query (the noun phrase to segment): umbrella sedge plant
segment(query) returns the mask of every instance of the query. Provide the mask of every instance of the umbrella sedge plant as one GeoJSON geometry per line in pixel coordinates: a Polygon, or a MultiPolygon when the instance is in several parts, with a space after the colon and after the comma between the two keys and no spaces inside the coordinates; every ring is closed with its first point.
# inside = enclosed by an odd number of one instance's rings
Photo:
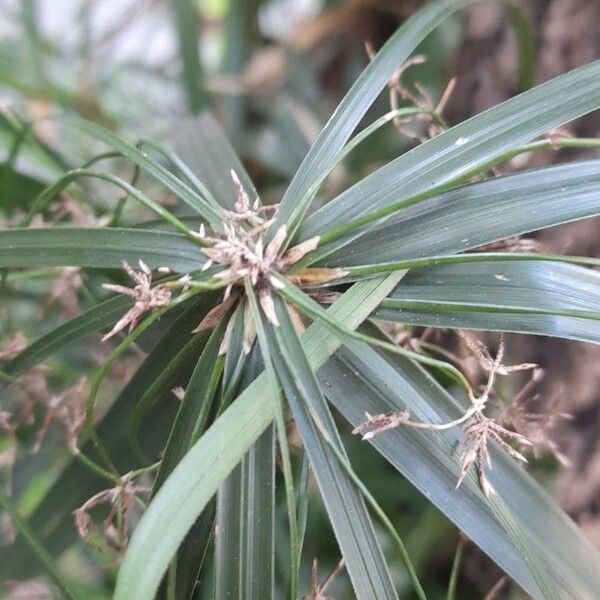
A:
{"type": "MultiPolygon", "coordinates": [[[[346,569],[357,599],[398,599],[397,583],[387,562],[400,558],[416,596],[428,598],[400,535],[351,465],[331,409],[332,405],[354,429],[503,569],[511,579],[534,598],[592,598],[600,584],[600,559],[570,520],[521,466],[537,451],[556,450],[544,436],[542,420],[521,410],[513,420],[494,410],[499,380],[521,370],[539,376],[535,365],[505,365],[503,331],[561,337],[587,343],[600,343],[600,281],[597,258],[544,254],[521,234],[600,214],[600,161],[588,160],[495,177],[493,167],[523,153],[558,147],[599,148],[599,140],[573,138],[556,132],[561,125],[600,108],[600,63],[589,64],[527,91],[451,128],[441,114],[447,93],[437,102],[402,85],[401,77],[420,41],[443,19],[470,1],[435,1],[409,19],[371,59],[316,140],[278,204],[264,204],[237,157],[207,113],[192,122],[199,132],[210,131],[221,186],[202,180],[169,147],[148,141],[132,144],[99,125],[69,116],[56,120],[109,147],[109,151],[66,173],[37,196],[27,216],[0,232],[0,259],[4,287],[55,266],[103,276],[105,299],[29,345],[18,335],[5,340],[1,355],[3,388],[23,387],[23,377],[54,354],[97,331],[112,349],[87,379],[48,402],[48,421],[61,424],[72,458],[25,519],[18,515],[19,500],[1,492],[0,501],[19,533],[14,545],[0,551],[3,576],[26,577],[42,568],[66,598],[78,595],[55,561],[79,536],[101,538],[122,555],[114,592],[116,599],[191,598],[211,548],[216,598],[299,598],[299,568],[305,532],[308,477],[314,477],[342,555],[334,572],[320,585],[315,561],[309,598],[321,598],[337,573],[346,569]],[[124,199],[153,211],[162,223],[120,226],[121,203],[104,223],[37,228],[36,219],[66,187],[97,178],[124,191],[124,199]],[[357,146],[390,122],[404,135],[413,130],[420,143],[324,204],[315,202],[326,176],[357,146]],[[169,191],[185,210],[171,211],[133,184],[102,168],[105,157],[121,156],[169,191]],[[138,369],[103,414],[97,413],[97,395],[111,368],[131,349],[145,349],[138,369]],[[275,487],[279,468],[285,493],[288,544],[285,591],[275,583],[275,487]],[[415,333],[421,327],[456,330],[476,360],[481,377],[473,377],[451,353],[415,333]],[[356,133],[370,106],[387,86],[393,110],[356,133]],[[176,383],[177,413],[145,425],[176,383]],[[290,426],[302,441],[303,472],[295,472],[290,443],[290,426]],[[500,332],[495,353],[471,336],[472,329],[500,332]],[[379,536],[384,529],[395,543],[384,552],[379,536]],[[108,515],[99,523],[93,510],[108,506],[108,515]],[[141,510],[140,521],[133,528],[128,513],[141,510]]],[[[17,416],[4,411],[0,424],[7,432],[17,428],[17,416]]],[[[506,402],[510,408],[526,390],[506,402]]]]}

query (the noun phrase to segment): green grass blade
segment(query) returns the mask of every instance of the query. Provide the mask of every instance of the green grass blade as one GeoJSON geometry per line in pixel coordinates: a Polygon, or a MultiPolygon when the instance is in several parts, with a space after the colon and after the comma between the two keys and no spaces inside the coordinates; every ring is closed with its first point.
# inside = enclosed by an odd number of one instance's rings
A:
{"type": "Polygon", "coordinates": [[[525,262],[501,262],[446,265],[410,271],[399,286],[385,299],[375,313],[377,318],[421,326],[508,331],[561,337],[600,344],[600,272],[571,265],[529,261],[525,262]]]}
{"type": "Polygon", "coordinates": [[[104,143],[120,153],[147,172],[210,223],[218,226],[220,219],[218,206],[212,204],[209,199],[205,199],[156,161],[149,158],[147,154],[130,144],[100,125],[75,117],[59,117],[58,121],[81,131],[104,143]]]}
{"type": "Polygon", "coordinates": [[[134,267],[140,258],[151,268],[166,266],[175,271],[185,273],[200,269],[205,261],[198,245],[179,234],[127,228],[86,228],[56,227],[39,229],[13,229],[0,231],[0,268],[52,267],[57,266],[74,266],[94,268],[122,268],[122,261],[126,260],[134,267]]]}
{"type": "MultiPolygon", "coordinates": [[[[193,372],[178,410],[160,465],[155,481],[153,492],[155,494],[176,466],[205,429],[213,402],[217,384],[223,367],[223,357],[218,356],[219,348],[227,323],[224,319],[211,334],[193,372]]],[[[195,334],[200,337],[204,334],[195,334]]]]}
{"type": "Polygon", "coordinates": [[[221,206],[233,211],[237,191],[230,174],[232,168],[236,173],[252,202],[258,195],[255,187],[230,142],[217,122],[210,113],[204,112],[202,114],[177,120],[172,125],[172,144],[174,148],[206,186],[221,206]]]}
{"type": "Polygon", "coordinates": [[[340,463],[311,417],[311,411],[315,413],[324,428],[331,443],[335,445],[344,457],[345,453],[338,432],[286,309],[280,299],[276,303],[280,327],[271,331],[271,345],[279,344],[279,351],[273,354],[276,371],[298,427],[334,531],[356,594],[358,599],[387,598],[397,598],[385,557],[378,541],[368,512],[361,494],[340,463]]]}
{"type": "Polygon", "coordinates": [[[312,146],[285,193],[273,231],[286,222],[293,232],[306,212],[316,190],[315,186],[330,169],[332,164],[369,108],[387,84],[394,71],[408,58],[422,40],[439,24],[457,10],[469,4],[474,0],[446,0],[433,2],[407,20],[380,50],[375,58],[361,74],[346,95],[312,146]]]}
{"type": "MultiPolygon", "coordinates": [[[[264,392],[267,375],[261,375],[244,391],[195,444],[166,481],[144,514],[132,538],[119,574],[115,596],[116,600],[144,600],[154,594],[170,562],[186,533],[212,497],[221,483],[239,462],[251,445],[272,421],[274,413],[271,399],[264,392]]],[[[385,278],[379,278],[356,284],[330,308],[331,313],[351,328],[356,328],[388,294],[400,278],[396,273],[385,278]]],[[[339,341],[322,326],[308,328],[303,337],[306,352],[313,368],[318,368],[339,346],[339,341]]]]}
{"type": "MultiPolygon", "coordinates": [[[[474,478],[466,480],[458,490],[454,490],[460,467],[456,455],[459,436],[457,431],[435,432],[398,428],[375,437],[370,441],[380,453],[405,476],[530,594],[537,598],[541,595],[526,563],[519,554],[510,533],[502,526],[495,511],[497,507],[491,505],[480,492],[474,478]]],[[[539,571],[547,577],[547,584],[565,598],[591,598],[599,584],[598,554],[550,497],[507,455],[493,448],[492,462],[494,467],[489,473],[492,483],[521,529],[530,553],[539,571]]],[[[376,414],[390,410],[396,411],[409,408],[415,419],[431,422],[447,422],[463,413],[454,399],[418,366],[401,357],[385,358],[362,343],[352,343],[321,369],[319,375],[330,384],[325,389],[327,396],[353,425],[363,422],[365,413],[376,414]]]]}
{"type": "Polygon", "coordinates": [[[452,128],[392,161],[351,187],[307,219],[299,233],[300,240],[324,233],[324,240],[331,239],[329,251],[344,245],[366,231],[371,223],[399,211],[402,207],[434,195],[465,180],[488,166],[491,161],[502,156],[505,152],[550,130],[600,107],[600,61],[596,61],[552,80],[490,109],[452,128]]]}
{"type": "Polygon", "coordinates": [[[193,239],[188,228],[185,224],[163,207],[152,200],[140,190],[118,177],[109,173],[82,168],[68,171],[54,183],[43,190],[36,199],[28,215],[21,224],[21,226],[28,226],[34,216],[42,211],[46,205],[73,182],[80,178],[89,178],[107,181],[126,192],[126,197],[130,196],[160,216],[162,220],[170,224],[181,233],[193,239]]]}
{"type": "MultiPolygon", "coordinates": [[[[519,173],[459,187],[404,209],[353,242],[325,259],[324,264],[331,266],[348,266],[383,262],[462,252],[481,245],[543,228],[593,216],[600,213],[600,160],[567,164],[519,173]]],[[[326,243],[322,248],[318,248],[315,255],[328,253],[331,248],[326,243]]]]}
{"type": "Polygon", "coordinates": [[[217,523],[219,534],[216,540],[215,600],[223,600],[231,598],[274,598],[274,543],[275,437],[274,427],[270,425],[250,448],[241,462],[219,488],[217,506],[217,523]]]}
{"type": "MultiPolygon", "coordinates": [[[[119,394],[109,410],[102,418],[96,427],[100,441],[108,451],[120,472],[124,473],[139,467],[139,457],[131,445],[124,427],[150,384],[160,377],[165,367],[192,336],[191,330],[208,310],[207,300],[203,298],[198,302],[193,303],[164,333],[148,350],[148,356],[119,394]]],[[[78,538],[71,513],[94,494],[106,487],[106,482],[87,470],[80,462],[73,458],[65,467],[28,519],[28,523],[33,531],[42,532],[40,539],[52,556],[58,556],[78,538]]],[[[170,390],[174,385],[179,385],[192,370],[197,358],[196,354],[191,354],[174,379],[165,383],[156,408],[148,416],[148,427],[143,429],[144,434],[138,442],[147,456],[156,456],[163,448],[169,432],[169,426],[175,416],[173,396],[170,390]]],[[[32,565],[28,548],[17,542],[10,549],[0,548],[0,578],[26,578],[32,576],[32,565]]],[[[91,442],[81,447],[84,453],[91,451],[91,442]]]]}

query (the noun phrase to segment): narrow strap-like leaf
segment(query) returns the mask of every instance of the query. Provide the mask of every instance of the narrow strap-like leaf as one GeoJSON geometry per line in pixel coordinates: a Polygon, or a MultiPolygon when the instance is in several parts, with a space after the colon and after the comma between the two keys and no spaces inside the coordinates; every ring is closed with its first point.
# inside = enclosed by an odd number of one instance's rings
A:
{"type": "MultiPolygon", "coordinates": [[[[458,490],[454,490],[460,468],[457,457],[458,431],[433,432],[409,428],[398,428],[376,436],[370,441],[386,459],[406,477],[528,592],[537,598],[540,594],[526,564],[517,551],[511,536],[500,524],[490,504],[479,490],[475,478],[467,478],[458,490]]],[[[599,584],[600,558],[576,527],[546,493],[506,454],[492,447],[492,470],[488,473],[492,483],[518,523],[538,567],[561,598],[592,598],[599,584]]],[[[365,420],[365,412],[372,414],[409,409],[414,419],[430,422],[446,422],[456,418],[463,410],[451,396],[417,365],[401,357],[386,358],[359,341],[342,350],[319,371],[319,376],[331,384],[324,388],[328,398],[354,426],[365,420]]]]}
{"type": "MultiPolygon", "coordinates": [[[[115,596],[116,600],[145,600],[154,594],[170,562],[186,533],[212,497],[221,483],[239,462],[251,445],[272,421],[274,410],[271,399],[264,392],[267,375],[261,375],[240,395],[195,444],[171,474],[148,507],[133,535],[119,574],[115,596]]],[[[401,278],[400,274],[392,274],[384,279],[378,278],[356,284],[330,308],[332,314],[351,328],[356,328],[375,308],[401,278]]],[[[339,341],[320,324],[309,328],[303,336],[304,347],[312,367],[317,369],[339,346],[339,341]]]]}
{"type": "Polygon", "coordinates": [[[412,270],[380,306],[375,314],[378,318],[414,325],[505,331],[545,335],[600,343],[600,272],[572,265],[532,261],[523,262],[488,262],[446,265],[412,270]]]}
{"type": "MultiPolygon", "coordinates": [[[[208,310],[210,304],[202,297],[179,317],[148,350],[149,354],[133,376],[120,392],[111,407],[97,425],[98,437],[111,456],[120,472],[125,473],[140,466],[138,455],[132,449],[125,427],[137,405],[151,383],[160,377],[165,367],[192,336],[191,330],[208,310]]],[[[53,556],[58,556],[76,540],[77,536],[71,512],[93,495],[106,487],[106,482],[87,470],[74,456],[41,500],[34,512],[28,517],[28,524],[33,530],[40,533],[40,540],[53,556]]],[[[147,456],[155,456],[164,446],[173,416],[174,401],[170,389],[178,383],[172,380],[165,382],[164,389],[159,391],[161,400],[148,417],[149,426],[143,430],[138,442],[147,456]]],[[[0,548],[0,579],[30,577],[34,574],[28,548],[18,542],[9,548],[0,548]]],[[[190,373],[197,358],[196,354],[191,354],[180,367],[179,376],[190,373]]],[[[84,453],[89,452],[88,444],[81,448],[84,453]]]]}
{"type": "Polygon", "coordinates": [[[388,82],[393,73],[410,55],[424,38],[440,23],[457,10],[473,2],[475,0],[445,0],[431,3],[408,19],[384,45],[373,60],[365,69],[348,92],[312,146],[293,179],[284,196],[273,231],[277,231],[278,227],[286,222],[292,231],[306,212],[316,190],[314,184],[318,184],[348,140],[364,115],[388,82]]]}
{"type": "Polygon", "coordinates": [[[324,233],[324,240],[330,238],[329,251],[342,247],[369,229],[374,221],[399,211],[403,207],[440,192],[483,170],[506,151],[532,139],[551,129],[600,107],[600,61],[596,61],[552,80],[484,112],[452,128],[392,161],[351,187],[308,218],[299,233],[300,240],[324,233]]]}
{"type": "Polygon", "coordinates": [[[326,403],[283,302],[277,298],[276,306],[280,327],[272,333],[271,344],[279,346],[279,351],[273,354],[276,371],[298,427],[316,479],[358,600],[397,598],[385,558],[378,541],[368,512],[361,494],[349,477],[311,417],[311,410],[315,412],[332,444],[336,445],[339,451],[344,454],[342,443],[326,403]]]}
{"type": "Polygon", "coordinates": [[[75,266],[94,268],[121,268],[123,259],[135,266],[140,258],[151,268],[166,266],[175,271],[186,273],[201,268],[205,261],[198,245],[179,234],[145,230],[113,228],[86,228],[56,227],[39,229],[13,229],[0,231],[0,268],[75,266]]]}
{"type": "Polygon", "coordinates": [[[57,120],[88,134],[111,147],[149,173],[184,202],[193,209],[210,223],[218,225],[220,219],[218,206],[214,206],[210,199],[205,199],[156,161],[150,159],[146,154],[100,125],[77,117],[61,117],[57,120]]]}
{"type": "MultiPolygon", "coordinates": [[[[371,264],[461,252],[492,242],[536,230],[600,214],[600,161],[593,160],[527,171],[459,187],[406,208],[371,230],[348,246],[340,249],[325,259],[324,265],[344,267],[361,264],[371,264]]],[[[326,244],[315,252],[315,257],[329,252],[326,244]]]]}

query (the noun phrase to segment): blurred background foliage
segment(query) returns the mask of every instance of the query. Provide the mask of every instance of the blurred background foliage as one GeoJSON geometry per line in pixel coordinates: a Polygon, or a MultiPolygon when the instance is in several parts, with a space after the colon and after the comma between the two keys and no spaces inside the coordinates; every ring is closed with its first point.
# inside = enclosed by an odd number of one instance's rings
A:
{"type": "MultiPolygon", "coordinates": [[[[132,139],[168,141],[193,170],[211,177],[202,157],[203,148],[190,116],[208,107],[217,116],[266,201],[277,202],[313,140],[345,92],[366,64],[365,40],[378,48],[406,17],[424,3],[411,0],[0,0],[0,223],[17,223],[39,191],[67,168],[78,166],[102,150],[95,143],[44,118],[58,112],[76,113],[103,124],[132,139]]],[[[419,82],[436,99],[454,74],[459,80],[446,112],[451,125],[539,82],[600,57],[600,5],[594,0],[536,0],[524,3],[484,3],[444,23],[419,49],[428,61],[407,71],[406,82],[419,82]]],[[[535,466],[536,471],[596,543],[600,545],[600,442],[600,378],[598,349],[557,340],[510,338],[513,361],[538,361],[550,374],[543,383],[543,394],[553,394],[561,381],[566,407],[575,417],[556,432],[558,442],[572,465],[559,471],[551,460],[535,466]]],[[[406,481],[379,460],[371,448],[350,435],[345,438],[354,467],[398,527],[421,578],[433,598],[445,598],[459,537],[457,530],[406,481]]],[[[0,313],[2,339],[22,330],[31,341],[95,302],[100,285],[93,277],[63,270],[26,280],[3,279],[0,313]]],[[[34,406],[31,426],[18,431],[18,440],[4,434],[0,449],[0,483],[13,490],[23,516],[31,512],[68,457],[59,430],[53,427],[37,455],[30,452],[44,412],[34,406]]],[[[414,143],[390,127],[383,127],[368,144],[362,144],[328,180],[322,202],[414,143]]],[[[59,561],[86,598],[108,598],[114,581],[116,557],[76,541],[59,561]]],[[[122,224],[140,220],[140,207],[118,202],[118,194],[106,185],[86,182],[72,193],[86,198],[89,210],[76,203],[57,208],[54,222],[68,218],[83,225],[117,218],[122,224]],[[111,211],[116,202],[123,214],[111,211]]],[[[318,558],[321,579],[333,569],[340,553],[315,489],[311,490],[301,584],[308,594],[312,556],[318,558]]],[[[29,373],[51,391],[72,382],[101,359],[101,347],[87,342],[51,358],[51,372],[29,373]]],[[[459,542],[464,551],[456,598],[483,598],[503,574],[467,540],[459,542]]],[[[539,241],[553,251],[593,255],[599,251],[597,219],[545,231],[539,241]]],[[[140,356],[132,351],[114,370],[100,400],[106,404],[128,379],[140,356]]],[[[47,590],[14,585],[3,588],[7,598],[44,598],[47,590]]],[[[553,150],[509,164],[510,169],[536,166],[557,160],[553,150]]],[[[334,598],[352,598],[348,580],[342,572],[327,591],[334,598]]],[[[578,121],[576,133],[591,137],[600,133],[599,115],[578,121]]],[[[142,176],[138,184],[164,203],[172,202],[167,193],[142,176]]],[[[280,555],[278,580],[284,581],[286,541],[277,539],[280,555]]],[[[367,116],[368,121],[389,109],[385,93],[367,116]]],[[[522,593],[506,584],[496,597],[521,598],[522,593]]],[[[111,158],[120,175],[131,180],[131,166],[111,158]]],[[[12,535],[6,517],[0,527],[1,543],[9,543],[12,535]]],[[[197,597],[210,598],[211,581],[208,576],[197,597]]],[[[280,521],[286,520],[282,496],[280,521]]],[[[411,597],[407,579],[404,595],[411,597]]],[[[396,576],[403,570],[397,559],[396,576]]]]}

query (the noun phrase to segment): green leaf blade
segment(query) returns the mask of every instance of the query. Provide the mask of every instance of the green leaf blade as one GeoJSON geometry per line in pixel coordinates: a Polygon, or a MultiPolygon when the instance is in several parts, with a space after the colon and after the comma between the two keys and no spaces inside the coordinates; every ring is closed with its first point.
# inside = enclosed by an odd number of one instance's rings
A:
{"type": "Polygon", "coordinates": [[[431,3],[406,21],[388,41],[359,77],[342,101],[309,151],[285,193],[273,230],[286,223],[293,228],[306,211],[314,193],[313,187],[330,168],[335,159],[368,109],[387,84],[392,74],[410,55],[424,38],[440,23],[457,10],[470,4],[475,0],[448,0],[431,3]]]}
{"type": "MultiPolygon", "coordinates": [[[[115,595],[116,600],[145,600],[155,592],[182,539],[222,482],[239,462],[251,445],[273,420],[274,410],[271,398],[263,392],[268,381],[265,374],[256,379],[201,437],[174,470],[145,512],[132,538],[119,574],[115,595]],[[178,506],[177,511],[173,511],[172,506],[178,506]]],[[[390,292],[402,276],[395,274],[385,277],[356,284],[329,309],[333,315],[345,322],[348,327],[356,328],[390,292]]],[[[339,341],[321,326],[311,326],[304,334],[305,349],[313,368],[318,368],[339,346],[339,341]]]]}
{"type": "Polygon", "coordinates": [[[412,202],[448,188],[481,169],[510,149],[558,126],[600,107],[600,61],[596,61],[552,80],[469,119],[399,157],[357,183],[312,215],[305,223],[299,233],[299,238],[303,240],[328,231],[330,235],[341,226],[339,238],[330,242],[329,252],[341,247],[367,230],[369,226],[355,227],[350,223],[369,214],[369,220],[381,210],[387,214],[397,211],[403,202],[412,202]]]}
{"type": "Polygon", "coordinates": [[[560,263],[549,263],[532,260],[525,262],[487,262],[449,265],[411,270],[403,281],[382,303],[374,315],[378,318],[410,324],[440,327],[505,331],[552,336],[600,344],[600,273],[586,268],[560,263]]]}
{"type": "Polygon", "coordinates": [[[14,268],[72,266],[95,268],[122,268],[122,260],[126,260],[132,265],[136,265],[141,258],[151,268],[166,266],[176,271],[185,273],[201,268],[205,262],[198,246],[181,235],[164,232],[123,228],[83,228],[57,227],[40,229],[13,229],[0,231],[0,268],[14,268]]]}

